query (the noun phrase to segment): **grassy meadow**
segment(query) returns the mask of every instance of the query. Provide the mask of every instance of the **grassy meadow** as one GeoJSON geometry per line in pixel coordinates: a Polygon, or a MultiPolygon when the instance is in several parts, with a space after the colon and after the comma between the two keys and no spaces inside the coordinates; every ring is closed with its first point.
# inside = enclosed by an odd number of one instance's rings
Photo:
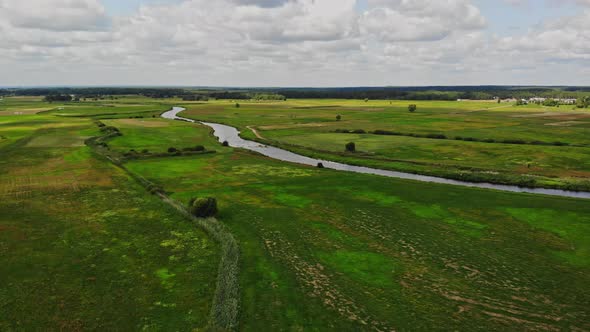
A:
{"type": "Polygon", "coordinates": [[[108,141],[109,150],[117,154],[146,150],[157,153],[201,145],[216,153],[128,160],[123,164],[130,172],[161,186],[172,199],[185,203],[193,197],[217,197],[220,211],[217,219],[229,228],[240,248],[240,312],[237,330],[350,330],[491,331],[513,330],[590,331],[590,204],[586,200],[482,190],[335,171],[280,162],[249,152],[219,145],[207,126],[152,117],[174,104],[188,108],[183,116],[238,126],[245,138],[261,140],[305,154],[364,165],[441,175],[471,172],[501,181],[517,181],[522,175],[553,186],[582,185],[589,179],[588,128],[590,113],[562,108],[517,107],[486,102],[416,102],[419,111],[409,114],[406,101],[296,100],[284,102],[233,102],[183,103],[177,100],[156,100],[130,96],[111,101],[114,107],[102,107],[93,101],[64,105],[45,105],[37,99],[26,100],[6,98],[0,105],[0,156],[0,283],[7,286],[0,289],[0,330],[205,330],[216,285],[220,251],[218,243],[139,185],[129,175],[96,154],[83,143],[89,137],[101,135],[94,121],[118,128],[122,135],[108,141]],[[389,130],[407,133],[501,139],[563,141],[571,146],[471,142],[462,140],[334,132],[338,129],[389,130]],[[357,153],[343,153],[345,142],[356,141],[357,153]],[[561,121],[576,122],[569,126],[546,125],[561,121]],[[64,108],[38,113],[34,109],[64,108]]]}
{"type": "Polygon", "coordinates": [[[516,107],[511,104],[490,102],[402,101],[299,100],[273,103],[241,103],[238,109],[234,103],[211,103],[185,106],[190,110],[182,114],[190,118],[228,124],[239,128],[245,138],[257,140],[311,156],[366,166],[482,182],[491,182],[538,187],[549,187],[579,190],[590,190],[590,137],[590,112],[565,106],[550,108],[534,105],[516,107]],[[344,153],[344,144],[355,141],[357,153],[344,153]],[[409,103],[418,104],[418,112],[410,113],[407,109],[409,103]],[[394,132],[400,135],[374,135],[375,130],[394,132]],[[444,135],[446,139],[427,138],[431,135],[444,135]],[[362,133],[335,133],[342,130],[358,131],[362,133]],[[504,142],[521,143],[527,144],[508,144],[504,142]],[[251,129],[257,130],[258,138],[251,129]],[[335,119],[338,114],[342,120],[335,119]]]}
{"type": "Polygon", "coordinates": [[[219,252],[218,245],[203,232],[187,222],[172,209],[146,191],[125,173],[108,162],[96,157],[84,143],[86,138],[100,134],[91,119],[67,119],[46,115],[0,116],[0,134],[6,138],[0,149],[0,331],[151,330],[188,330],[207,327],[211,302],[215,288],[219,252]]]}

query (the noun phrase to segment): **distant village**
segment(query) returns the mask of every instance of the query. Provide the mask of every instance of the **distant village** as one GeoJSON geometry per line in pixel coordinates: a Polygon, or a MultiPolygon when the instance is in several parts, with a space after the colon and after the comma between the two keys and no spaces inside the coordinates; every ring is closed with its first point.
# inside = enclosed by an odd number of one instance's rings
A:
{"type": "MultiPolygon", "coordinates": [[[[513,103],[517,103],[521,105],[534,104],[543,104],[549,102],[564,105],[574,105],[577,103],[577,99],[571,98],[551,98],[535,97],[531,97],[533,98],[523,99],[510,98],[506,99],[501,99],[501,102],[513,103]]],[[[495,100],[500,100],[500,98],[496,97],[495,100]]]]}

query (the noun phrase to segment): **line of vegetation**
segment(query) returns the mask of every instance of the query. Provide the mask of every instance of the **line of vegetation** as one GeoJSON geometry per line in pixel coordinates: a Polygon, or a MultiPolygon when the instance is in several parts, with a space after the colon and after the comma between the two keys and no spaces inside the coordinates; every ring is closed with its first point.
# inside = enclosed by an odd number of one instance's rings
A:
{"type": "Polygon", "coordinates": [[[404,172],[414,174],[433,176],[455,180],[478,183],[490,183],[532,188],[556,189],[581,192],[590,192],[590,181],[574,182],[563,180],[558,182],[556,178],[527,174],[512,174],[493,170],[467,166],[452,166],[451,170],[448,165],[444,164],[421,162],[409,160],[387,158],[360,151],[356,145],[354,154],[345,148],[342,152],[324,150],[271,140],[264,140],[249,137],[248,139],[279,148],[312,158],[344,163],[352,165],[404,172]]]}
{"type": "Polygon", "coordinates": [[[211,310],[209,324],[211,330],[231,331],[237,329],[239,312],[239,260],[240,254],[237,242],[227,227],[214,218],[197,218],[181,203],[169,197],[162,187],[127,169],[123,163],[125,157],[116,152],[109,149],[106,140],[122,135],[116,127],[106,126],[101,121],[96,121],[97,126],[101,128],[102,136],[96,136],[88,139],[84,142],[99,156],[107,159],[125,172],[143,186],[152,194],[157,196],[175,209],[187,219],[191,221],[206,232],[221,245],[222,252],[217,275],[217,284],[211,310]]]}
{"type": "Polygon", "coordinates": [[[387,100],[444,100],[451,101],[460,99],[473,100],[514,99],[518,100],[536,97],[552,99],[579,99],[578,107],[589,107],[590,101],[589,97],[590,87],[545,87],[539,86],[533,87],[511,86],[425,86],[423,87],[360,87],[338,88],[242,88],[238,89],[226,88],[153,88],[94,87],[80,88],[67,87],[57,88],[22,88],[0,89],[0,96],[48,96],[47,101],[58,101],[63,102],[90,99],[94,100],[107,99],[116,99],[115,96],[132,95],[139,95],[152,98],[181,98],[186,101],[206,101],[210,99],[249,100],[280,100],[305,98],[334,99],[387,100]]]}
{"type": "Polygon", "coordinates": [[[587,147],[585,144],[572,144],[560,141],[549,142],[534,140],[536,141],[527,141],[520,139],[501,139],[484,138],[464,137],[460,136],[450,137],[444,134],[436,134],[432,133],[428,134],[408,133],[396,132],[397,131],[381,130],[368,131],[361,129],[335,129],[333,133],[356,134],[371,134],[375,135],[398,136],[414,137],[417,138],[458,140],[470,142],[495,143],[500,144],[532,145],[558,146],[587,147]]]}

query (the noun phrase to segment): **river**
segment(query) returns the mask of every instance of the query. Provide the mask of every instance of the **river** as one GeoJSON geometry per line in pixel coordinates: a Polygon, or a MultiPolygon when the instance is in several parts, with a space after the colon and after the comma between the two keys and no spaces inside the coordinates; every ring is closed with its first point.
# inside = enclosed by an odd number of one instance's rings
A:
{"type": "MultiPolygon", "coordinates": [[[[218,138],[219,142],[227,141],[231,147],[241,148],[257,152],[265,156],[282,161],[314,166],[321,162],[325,168],[356,173],[370,174],[402,179],[406,179],[424,182],[497,190],[511,192],[538,194],[566,197],[590,199],[590,192],[580,192],[555,189],[535,188],[530,188],[508,185],[470,182],[437,177],[379,169],[352,165],[307,157],[282,149],[243,139],[239,136],[240,132],[236,128],[221,124],[206,122],[199,122],[214,129],[214,135],[218,138]]],[[[197,122],[197,121],[177,116],[177,114],[185,110],[183,107],[173,107],[173,109],[162,114],[163,119],[178,120],[190,122],[197,122]]]]}

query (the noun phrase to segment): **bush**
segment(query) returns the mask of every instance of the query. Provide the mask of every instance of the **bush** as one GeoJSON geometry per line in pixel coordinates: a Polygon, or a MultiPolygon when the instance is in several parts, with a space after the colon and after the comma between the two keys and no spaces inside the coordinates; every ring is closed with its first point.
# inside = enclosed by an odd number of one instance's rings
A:
{"type": "Polygon", "coordinates": [[[417,105],[413,104],[410,104],[408,107],[408,111],[413,113],[414,112],[417,110],[417,105]]]}
{"type": "Polygon", "coordinates": [[[325,168],[323,164],[323,162],[322,164],[321,162],[317,164],[317,167],[320,168],[325,168]]]}
{"type": "Polygon", "coordinates": [[[230,146],[229,145],[228,141],[224,141],[222,144],[222,146],[226,147],[230,146]]]}
{"type": "Polygon", "coordinates": [[[204,198],[194,198],[189,201],[189,210],[191,214],[198,218],[203,218],[212,217],[216,215],[218,211],[216,199],[211,197],[204,198]]]}
{"type": "Polygon", "coordinates": [[[178,149],[174,148],[176,147],[171,147],[166,150],[170,153],[174,153],[178,152],[178,149]]]}
{"type": "Polygon", "coordinates": [[[194,147],[184,148],[183,151],[187,151],[200,152],[205,151],[205,147],[201,145],[198,145],[194,147]]]}
{"type": "Polygon", "coordinates": [[[506,139],[502,141],[502,142],[506,144],[525,144],[527,143],[523,140],[513,139],[506,139]]]}
{"type": "Polygon", "coordinates": [[[566,146],[570,144],[568,143],[558,141],[551,143],[556,146],[566,146]]]}
{"type": "Polygon", "coordinates": [[[340,116],[342,115],[337,115],[336,118],[337,121],[340,121],[342,117],[340,116]]]}
{"type": "Polygon", "coordinates": [[[100,128],[100,131],[103,132],[119,132],[119,129],[115,127],[111,126],[104,126],[100,128]]]}
{"type": "Polygon", "coordinates": [[[447,139],[447,137],[445,135],[441,134],[430,134],[426,135],[427,138],[436,139],[447,139]]]}
{"type": "Polygon", "coordinates": [[[366,132],[365,130],[361,129],[355,129],[357,130],[353,130],[352,133],[361,134],[365,134],[366,132]]]}
{"type": "Polygon", "coordinates": [[[236,103],[235,106],[236,108],[240,108],[240,104],[238,103],[236,103]]]}
{"type": "Polygon", "coordinates": [[[532,141],[531,144],[534,145],[548,145],[548,143],[541,141],[532,141]]]}
{"type": "Polygon", "coordinates": [[[493,139],[487,138],[489,139],[484,139],[483,142],[488,143],[495,143],[495,140],[493,139]]]}
{"type": "Polygon", "coordinates": [[[345,150],[349,152],[354,152],[356,151],[356,147],[354,142],[350,142],[345,145],[345,150]]]}

